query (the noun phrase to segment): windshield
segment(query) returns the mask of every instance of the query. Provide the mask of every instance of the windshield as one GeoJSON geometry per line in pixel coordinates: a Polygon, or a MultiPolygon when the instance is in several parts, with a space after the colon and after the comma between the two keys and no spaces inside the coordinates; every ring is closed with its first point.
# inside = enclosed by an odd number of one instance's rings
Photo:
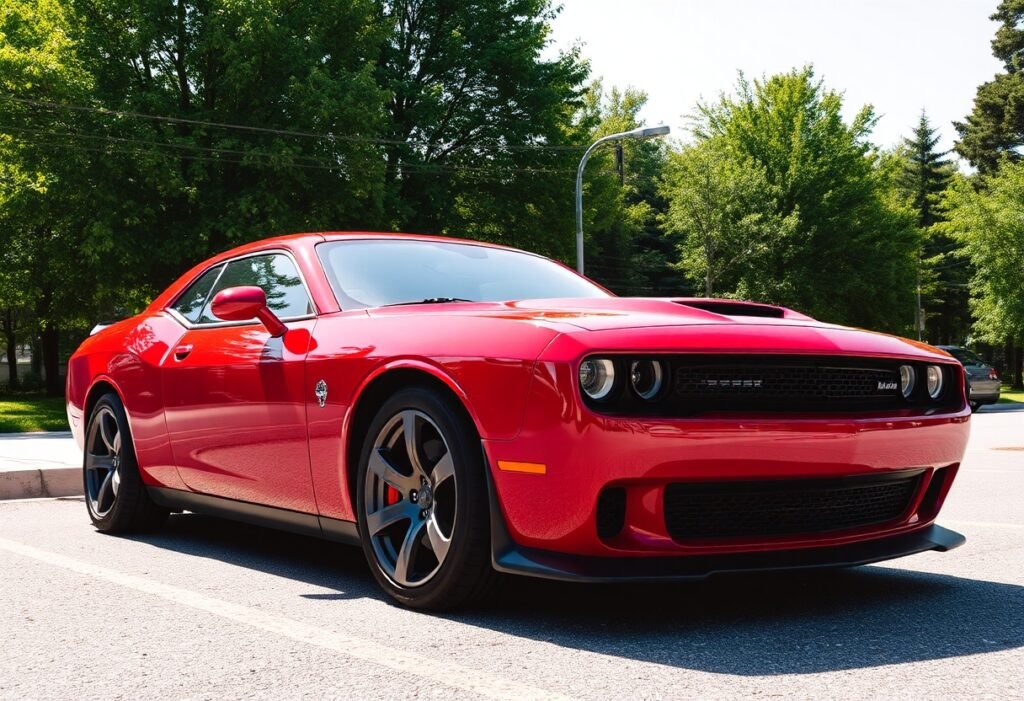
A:
{"type": "Polygon", "coordinates": [[[965,348],[955,347],[945,347],[945,350],[952,355],[964,365],[981,365],[985,364],[981,358],[973,352],[965,348]]]}
{"type": "Polygon", "coordinates": [[[546,258],[522,252],[469,244],[417,240],[363,239],[319,244],[317,251],[341,307],[347,309],[454,300],[491,302],[543,298],[584,297],[608,297],[608,293],[582,277],[546,258]]]}

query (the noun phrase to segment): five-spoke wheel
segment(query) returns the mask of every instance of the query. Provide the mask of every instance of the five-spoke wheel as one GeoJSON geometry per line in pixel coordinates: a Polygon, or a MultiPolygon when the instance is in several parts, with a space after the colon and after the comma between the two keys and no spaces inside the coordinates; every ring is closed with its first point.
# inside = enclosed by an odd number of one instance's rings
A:
{"type": "Polygon", "coordinates": [[[105,394],[98,399],[91,410],[85,432],[83,471],[85,499],[90,518],[98,530],[110,533],[134,532],[149,530],[159,525],[166,519],[168,512],[154,503],[147,493],[138,469],[126,412],[118,397],[113,394],[105,394]]]}
{"type": "Polygon", "coordinates": [[[86,438],[85,463],[85,491],[91,513],[97,518],[101,519],[111,512],[118,493],[121,480],[120,472],[123,445],[119,428],[111,407],[105,405],[95,412],[86,438]]]}
{"type": "Polygon", "coordinates": [[[451,546],[457,509],[457,493],[453,459],[449,448],[436,424],[425,413],[412,409],[406,409],[393,416],[377,435],[369,459],[369,475],[364,486],[367,509],[366,517],[367,529],[378,560],[389,577],[401,587],[414,587],[424,584],[434,576],[443,564],[451,546]]]}
{"type": "Polygon", "coordinates": [[[495,579],[490,560],[488,507],[483,460],[478,437],[462,407],[436,390],[418,387],[400,391],[383,403],[372,422],[361,455],[357,492],[357,508],[361,541],[375,577],[390,595],[404,604],[420,608],[440,609],[459,605],[480,596],[495,579]]]}

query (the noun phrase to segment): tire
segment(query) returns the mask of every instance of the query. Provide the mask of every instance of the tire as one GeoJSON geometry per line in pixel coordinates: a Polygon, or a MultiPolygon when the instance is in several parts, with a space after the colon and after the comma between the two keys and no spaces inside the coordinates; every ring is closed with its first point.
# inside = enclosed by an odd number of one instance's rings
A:
{"type": "Polygon", "coordinates": [[[94,526],[101,532],[113,534],[144,532],[157,528],[167,519],[168,511],[154,503],[147,493],[139,472],[127,416],[120,399],[114,394],[108,392],[97,401],[90,414],[85,433],[85,447],[83,459],[83,487],[88,514],[94,526]]]}
{"type": "Polygon", "coordinates": [[[384,591],[397,602],[411,608],[436,611],[466,606],[491,594],[498,577],[491,564],[488,502],[482,453],[477,433],[459,405],[432,389],[417,387],[398,391],[383,404],[372,421],[360,454],[357,485],[357,511],[360,540],[372,573],[384,591]],[[412,433],[415,459],[410,455],[407,435],[412,433]]]}

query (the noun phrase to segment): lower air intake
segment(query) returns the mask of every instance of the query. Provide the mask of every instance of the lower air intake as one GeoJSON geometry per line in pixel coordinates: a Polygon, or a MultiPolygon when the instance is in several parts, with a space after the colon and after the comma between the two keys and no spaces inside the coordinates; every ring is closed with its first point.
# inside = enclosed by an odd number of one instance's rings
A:
{"type": "Polygon", "coordinates": [[[667,486],[664,495],[665,519],[668,532],[674,540],[751,539],[785,536],[814,535],[863,527],[897,520],[906,514],[916,493],[923,473],[917,471],[878,476],[798,480],[744,481],[703,483],[674,483],[667,486]]]}

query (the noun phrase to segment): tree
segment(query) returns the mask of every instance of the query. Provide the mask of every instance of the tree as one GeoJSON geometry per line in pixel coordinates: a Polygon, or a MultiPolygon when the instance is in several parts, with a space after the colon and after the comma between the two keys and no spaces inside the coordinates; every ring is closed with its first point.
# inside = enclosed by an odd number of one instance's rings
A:
{"type": "Polygon", "coordinates": [[[1010,343],[1017,348],[1014,365],[1015,387],[1024,389],[1021,346],[1024,342],[1024,266],[1024,222],[1019,214],[1024,208],[1024,163],[1004,161],[994,175],[980,176],[978,184],[963,176],[956,175],[944,201],[949,223],[939,225],[944,232],[961,242],[975,272],[970,282],[971,308],[975,317],[974,329],[980,340],[994,344],[1010,343]]]}
{"type": "Polygon", "coordinates": [[[370,61],[384,35],[375,22],[371,0],[307,0],[284,4],[272,0],[152,1],[125,3],[118,0],[72,0],[83,18],[80,38],[82,53],[96,79],[92,102],[119,114],[100,113],[95,130],[75,140],[104,150],[104,160],[115,165],[110,179],[96,173],[99,194],[112,215],[92,224],[97,246],[128,253],[126,269],[140,273],[130,281],[150,295],[179,273],[183,266],[229,246],[276,233],[335,228],[341,221],[354,228],[375,226],[383,219],[383,167],[377,140],[383,127],[382,97],[370,61]]]}
{"type": "Polygon", "coordinates": [[[664,222],[668,231],[681,235],[679,267],[692,279],[703,281],[704,295],[711,297],[718,290],[731,295],[778,243],[791,234],[800,219],[795,211],[782,217],[775,206],[779,191],[768,182],[763,166],[739,154],[730,154],[722,138],[711,138],[673,154],[663,184],[663,190],[670,203],[664,222]]]}
{"type": "Polygon", "coordinates": [[[89,167],[81,151],[56,150],[47,135],[75,130],[85,119],[73,114],[58,115],[33,109],[24,100],[35,98],[80,102],[92,87],[92,77],[81,59],[78,45],[72,37],[78,22],[73,12],[56,0],[10,0],[0,10],[0,84],[5,96],[0,102],[0,216],[0,242],[3,256],[0,271],[0,311],[4,311],[9,360],[13,360],[11,349],[19,333],[30,332],[18,319],[33,318],[40,335],[48,393],[60,394],[59,330],[89,305],[88,283],[96,274],[82,258],[83,229],[77,217],[94,204],[87,201],[90,194],[82,175],[89,167]]]}
{"type": "Polygon", "coordinates": [[[906,329],[913,318],[915,268],[918,237],[910,211],[896,197],[894,168],[881,159],[868,139],[876,119],[870,107],[864,107],[848,125],[843,119],[841,95],[825,88],[809,67],[751,82],[740,76],[735,97],[724,95],[716,102],[699,104],[691,128],[698,143],[715,140],[738,166],[759,168],[771,190],[771,216],[787,222],[784,233],[767,254],[745,270],[733,294],[791,306],[829,321],[898,331],[906,329]]]}
{"type": "Polygon", "coordinates": [[[917,280],[920,307],[925,310],[919,320],[919,336],[932,341],[950,344],[962,343],[970,327],[967,289],[968,263],[960,251],[959,243],[933,226],[945,219],[941,209],[941,197],[956,170],[954,163],[946,158],[947,152],[937,151],[940,134],[929,122],[923,110],[912,136],[903,140],[896,154],[901,161],[897,180],[898,186],[916,214],[921,236],[917,280]]]}
{"type": "Polygon", "coordinates": [[[452,234],[501,241],[569,258],[572,250],[572,175],[589,125],[572,121],[580,107],[588,69],[574,50],[546,59],[542,54],[548,42],[549,23],[556,13],[549,0],[376,0],[376,11],[387,34],[377,62],[377,82],[387,96],[387,208],[391,226],[405,230],[452,234]]]}
{"type": "Polygon", "coordinates": [[[961,138],[956,145],[957,152],[983,173],[990,173],[997,167],[1004,156],[1012,160],[1019,158],[1017,149],[1024,144],[1024,75],[1021,71],[1024,67],[1024,0],[1002,0],[990,19],[1001,23],[992,44],[993,54],[1002,61],[1006,72],[997,74],[994,79],[978,87],[972,111],[963,122],[954,123],[961,138]]]}

